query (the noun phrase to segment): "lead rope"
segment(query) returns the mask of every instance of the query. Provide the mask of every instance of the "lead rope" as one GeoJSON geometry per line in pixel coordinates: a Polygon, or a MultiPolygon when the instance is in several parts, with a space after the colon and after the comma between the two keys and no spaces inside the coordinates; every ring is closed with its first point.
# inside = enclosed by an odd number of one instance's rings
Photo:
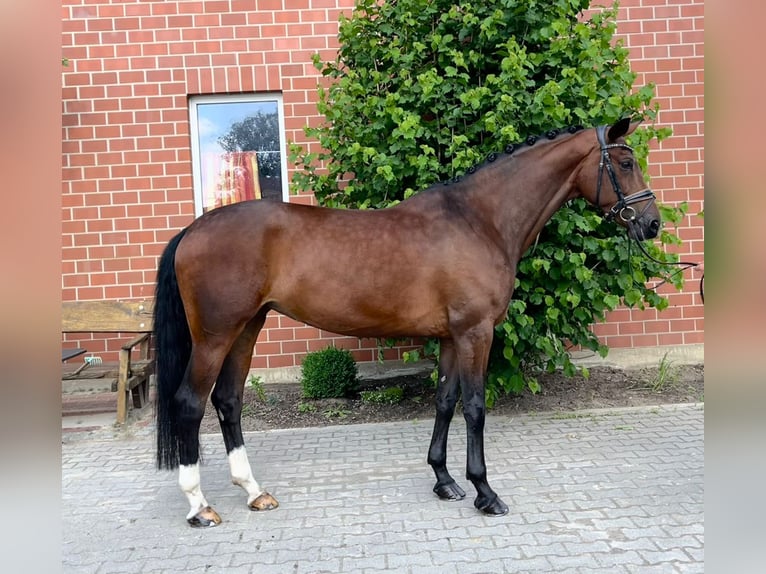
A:
{"type": "MultiPolygon", "coordinates": [[[[656,291],[660,287],[669,281],[678,274],[683,272],[688,269],[698,267],[699,263],[681,261],[675,262],[667,262],[661,261],[654,257],[647,251],[642,242],[637,239],[635,241],[642,253],[650,260],[661,265],[675,265],[682,266],[659,283],[648,289],[656,291]]],[[[632,242],[629,235],[628,250],[628,257],[631,270],[631,276],[635,285],[639,286],[643,286],[636,281],[632,261],[631,248],[632,242]]],[[[704,273],[700,280],[700,296],[704,305],[704,273]]]]}

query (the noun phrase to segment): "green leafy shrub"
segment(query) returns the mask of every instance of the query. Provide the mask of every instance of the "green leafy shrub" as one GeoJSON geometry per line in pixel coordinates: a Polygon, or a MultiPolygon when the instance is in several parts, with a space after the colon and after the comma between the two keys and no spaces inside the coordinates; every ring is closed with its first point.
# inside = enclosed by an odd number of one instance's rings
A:
{"type": "MultiPolygon", "coordinates": [[[[629,137],[645,174],[650,141],[669,137],[671,130],[653,125],[657,112],[652,83],[634,90],[627,48],[615,37],[618,4],[582,17],[591,0],[516,0],[512,2],[455,2],[444,0],[358,0],[351,17],[341,17],[339,36],[341,46],[334,61],[313,63],[331,82],[319,91],[318,109],[325,123],[306,129],[307,136],[320,143],[321,151],[308,151],[291,144],[291,157],[298,169],[291,182],[295,191],[313,191],[321,204],[335,207],[388,208],[435,183],[461,175],[488,155],[532,135],[573,124],[589,126],[608,124],[628,114],[650,120],[629,137]]],[[[540,390],[535,374],[560,368],[569,375],[577,372],[566,349],[574,345],[605,355],[608,350],[594,335],[590,326],[620,305],[665,308],[669,301],[646,285],[651,277],[665,278],[678,289],[683,285],[682,273],[668,278],[668,269],[645,258],[616,224],[607,222],[583,200],[577,200],[559,209],[519,264],[514,296],[505,321],[497,327],[489,364],[487,399],[490,405],[499,394],[540,390]]],[[[679,208],[660,205],[663,221],[678,225],[686,215],[683,203],[679,208]]],[[[647,251],[661,261],[678,261],[677,257],[648,242],[647,251]]],[[[677,236],[666,226],[659,238],[660,244],[681,244],[677,236]]]]}
{"type": "Polygon", "coordinates": [[[356,388],[358,381],[357,366],[350,351],[332,346],[307,354],[302,362],[301,385],[304,398],[341,398],[347,395],[356,388]]]}

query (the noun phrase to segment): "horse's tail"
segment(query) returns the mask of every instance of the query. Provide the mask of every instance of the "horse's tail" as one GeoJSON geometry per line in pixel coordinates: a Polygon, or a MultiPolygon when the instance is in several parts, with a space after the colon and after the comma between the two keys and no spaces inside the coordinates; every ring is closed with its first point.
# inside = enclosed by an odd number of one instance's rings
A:
{"type": "Polygon", "coordinates": [[[173,469],[179,466],[179,436],[175,410],[173,404],[174,397],[183,379],[191,354],[191,336],[177,282],[175,267],[175,256],[177,247],[186,232],[186,228],[170,240],[161,257],[158,267],[154,306],[154,328],[156,360],[156,422],[157,444],[157,465],[159,469],[173,469]]]}

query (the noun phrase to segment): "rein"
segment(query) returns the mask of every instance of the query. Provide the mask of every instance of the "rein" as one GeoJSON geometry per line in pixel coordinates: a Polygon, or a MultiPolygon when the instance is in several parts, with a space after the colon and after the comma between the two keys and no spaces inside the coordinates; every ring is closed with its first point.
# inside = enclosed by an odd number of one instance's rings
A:
{"type": "MultiPolygon", "coordinates": [[[[617,180],[608,151],[609,149],[618,148],[626,149],[633,153],[633,148],[623,143],[606,144],[605,135],[607,126],[599,126],[596,131],[601,153],[597,186],[596,204],[600,206],[600,195],[604,171],[606,171],[618,200],[605,215],[604,220],[611,221],[618,216],[630,228],[636,226],[637,213],[631,205],[637,203],[648,200],[655,201],[656,197],[652,190],[648,188],[625,196],[617,180]]],[[[638,238],[638,234],[634,231],[633,236],[629,232],[628,255],[628,260],[631,261],[630,247],[632,238],[636,243],[641,252],[650,260],[661,265],[677,265],[681,267],[665,279],[650,289],[655,290],[672,279],[677,274],[691,268],[698,267],[698,263],[680,261],[676,262],[667,262],[661,261],[651,255],[638,238]]],[[[704,305],[704,274],[700,281],[700,295],[704,305]]],[[[631,262],[631,276],[634,276],[632,266],[631,262]]],[[[648,203],[644,211],[649,207],[648,203]]]]}
{"type": "MultiPolygon", "coordinates": [[[[674,265],[682,266],[665,279],[650,289],[655,290],[672,279],[676,275],[690,268],[698,267],[699,263],[681,261],[675,262],[667,262],[661,261],[654,257],[647,251],[642,242],[629,236],[628,251],[628,259],[631,261],[630,247],[632,243],[629,239],[634,239],[634,240],[643,254],[650,260],[656,263],[669,266],[674,265]]],[[[700,280],[700,296],[704,305],[704,273],[700,280]]],[[[632,263],[631,264],[631,276],[633,276],[632,263]]],[[[634,280],[634,283],[639,283],[634,280]]]]}

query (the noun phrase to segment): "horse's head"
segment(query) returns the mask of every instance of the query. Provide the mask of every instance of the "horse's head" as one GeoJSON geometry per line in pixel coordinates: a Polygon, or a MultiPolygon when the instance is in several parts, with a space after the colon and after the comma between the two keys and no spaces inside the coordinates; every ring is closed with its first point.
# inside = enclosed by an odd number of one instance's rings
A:
{"type": "Polygon", "coordinates": [[[655,202],[655,195],[647,185],[633,153],[633,149],[625,143],[624,137],[635,130],[639,122],[632,123],[626,118],[618,121],[612,126],[601,126],[596,129],[598,147],[590,155],[579,175],[578,182],[579,191],[589,202],[603,210],[607,220],[615,219],[619,224],[627,228],[630,236],[638,240],[652,239],[657,236],[661,227],[661,218],[655,202]]]}

